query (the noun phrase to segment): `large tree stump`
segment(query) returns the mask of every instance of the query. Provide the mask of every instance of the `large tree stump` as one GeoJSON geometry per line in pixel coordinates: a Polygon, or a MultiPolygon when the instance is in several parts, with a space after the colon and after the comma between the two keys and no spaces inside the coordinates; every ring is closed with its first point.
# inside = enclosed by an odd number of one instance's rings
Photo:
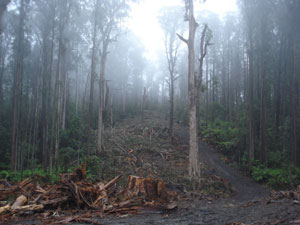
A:
{"type": "Polygon", "coordinates": [[[168,203],[169,201],[169,196],[166,190],[165,185],[162,180],[155,179],[151,178],[145,178],[134,176],[129,176],[127,186],[126,193],[125,195],[127,199],[130,199],[134,197],[141,197],[145,199],[147,201],[156,201],[162,203],[168,203]]]}

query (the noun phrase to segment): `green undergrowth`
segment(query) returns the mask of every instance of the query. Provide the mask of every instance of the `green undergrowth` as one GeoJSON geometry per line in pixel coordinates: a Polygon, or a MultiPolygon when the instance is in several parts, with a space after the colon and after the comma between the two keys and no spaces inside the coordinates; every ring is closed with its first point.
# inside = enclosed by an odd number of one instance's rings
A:
{"type": "Polygon", "coordinates": [[[277,190],[284,189],[295,189],[300,183],[300,168],[293,166],[287,166],[276,168],[271,168],[263,165],[257,162],[251,167],[251,174],[254,180],[260,183],[266,184],[269,187],[277,190]]]}
{"type": "MultiPolygon", "coordinates": [[[[5,179],[11,182],[16,183],[14,182],[19,182],[27,178],[32,178],[36,176],[40,177],[42,182],[49,183],[53,183],[57,182],[60,178],[59,174],[64,173],[72,173],[75,169],[80,167],[80,164],[75,165],[67,167],[64,166],[60,166],[51,173],[48,171],[44,171],[44,169],[40,166],[35,167],[37,168],[32,169],[28,169],[21,171],[0,170],[0,179],[5,179]]],[[[109,162],[104,163],[104,159],[103,161],[100,156],[92,155],[94,156],[87,157],[82,160],[82,162],[86,163],[87,169],[87,179],[93,180],[98,178],[101,174],[101,169],[109,164],[109,162]]]]}
{"type": "Polygon", "coordinates": [[[36,168],[34,169],[27,169],[22,172],[23,171],[19,171],[1,170],[0,173],[0,177],[1,179],[5,179],[11,182],[19,182],[27,178],[32,178],[36,175],[38,175],[40,177],[42,177],[44,182],[49,182],[53,183],[57,181],[59,178],[59,172],[53,173],[46,172],[41,168],[36,168]]]}
{"type": "Polygon", "coordinates": [[[208,122],[207,127],[204,121],[200,121],[200,134],[203,139],[207,142],[214,145],[219,149],[223,151],[226,155],[230,156],[235,159],[241,158],[241,152],[236,150],[243,148],[245,143],[243,142],[246,132],[243,127],[233,123],[233,122],[224,121],[220,119],[217,119],[212,122],[208,122]]]}

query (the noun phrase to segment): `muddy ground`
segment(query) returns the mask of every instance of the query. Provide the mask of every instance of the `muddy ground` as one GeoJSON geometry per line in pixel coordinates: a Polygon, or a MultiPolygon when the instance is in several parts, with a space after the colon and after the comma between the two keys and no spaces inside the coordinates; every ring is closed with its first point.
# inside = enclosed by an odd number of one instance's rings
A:
{"type": "MultiPolygon", "coordinates": [[[[270,190],[255,182],[251,179],[242,175],[239,171],[225,164],[221,159],[222,157],[218,151],[202,141],[200,141],[199,149],[200,159],[204,166],[203,178],[201,186],[202,190],[195,192],[185,192],[184,189],[188,189],[186,181],[188,154],[188,132],[186,128],[178,124],[174,127],[176,136],[174,145],[168,144],[167,136],[164,128],[167,127],[167,121],[165,117],[159,114],[147,114],[145,125],[137,125],[141,121],[134,119],[119,126],[120,131],[114,131],[114,136],[112,144],[118,148],[117,153],[120,157],[120,164],[126,173],[144,176],[150,176],[164,179],[172,191],[177,187],[180,197],[177,198],[178,209],[170,212],[163,212],[155,210],[144,210],[137,215],[109,216],[96,220],[103,224],[133,224],[133,225],[144,224],[214,224],[218,225],[227,224],[300,224],[300,207],[299,203],[287,198],[274,198],[270,197],[270,190]],[[125,139],[128,138],[132,141],[134,137],[137,144],[129,146],[125,139]],[[136,136],[129,136],[129,131],[136,136]],[[122,152],[128,152],[124,156],[122,152]],[[140,140],[136,139],[140,136],[140,140]]],[[[44,221],[35,221],[32,219],[21,218],[13,224],[42,224],[44,221]]],[[[117,169],[112,173],[119,173],[117,169]]]]}

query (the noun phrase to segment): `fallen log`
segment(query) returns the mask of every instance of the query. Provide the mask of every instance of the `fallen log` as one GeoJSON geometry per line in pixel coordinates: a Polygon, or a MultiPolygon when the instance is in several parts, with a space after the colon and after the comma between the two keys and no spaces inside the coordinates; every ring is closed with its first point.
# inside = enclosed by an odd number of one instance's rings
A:
{"type": "Polygon", "coordinates": [[[6,200],[8,196],[14,195],[16,193],[20,190],[24,190],[22,189],[32,181],[28,178],[27,178],[18,184],[14,186],[12,186],[6,189],[0,189],[0,201],[5,200],[6,200]]]}
{"type": "Polygon", "coordinates": [[[95,208],[103,206],[103,204],[107,202],[108,200],[107,194],[106,191],[103,190],[101,194],[102,195],[99,195],[97,199],[93,202],[93,208],[95,208]]]}
{"type": "Polygon", "coordinates": [[[0,214],[1,214],[9,210],[10,209],[10,205],[8,204],[2,207],[0,207],[0,214]]]}
{"type": "Polygon", "coordinates": [[[62,197],[49,200],[40,201],[40,204],[45,205],[52,205],[65,202],[69,199],[69,196],[64,196],[66,197],[62,197]]]}
{"type": "Polygon", "coordinates": [[[31,211],[38,211],[43,209],[44,207],[44,205],[40,204],[39,205],[35,204],[34,205],[30,205],[20,206],[11,210],[13,214],[14,213],[18,213],[20,214],[31,211]]]}
{"type": "MultiPolygon", "coordinates": [[[[6,189],[0,189],[0,198],[5,197],[5,201],[10,197],[18,197],[15,201],[12,206],[6,205],[0,208],[0,213],[5,213],[5,216],[11,217],[15,214],[21,214],[34,213],[38,211],[51,210],[57,211],[59,209],[65,210],[80,209],[96,209],[98,213],[109,214],[133,214],[138,212],[138,210],[148,209],[157,211],[166,210],[171,210],[177,207],[177,205],[169,201],[170,197],[162,180],[150,178],[146,178],[134,176],[129,176],[126,189],[121,189],[117,188],[116,184],[122,175],[117,176],[106,183],[99,182],[97,183],[92,183],[85,179],[86,175],[86,169],[84,163],[81,169],[77,169],[72,173],[61,174],[61,180],[55,184],[39,185],[38,182],[35,183],[29,179],[24,180],[18,184],[6,189]],[[29,196],[29,202],[26,196],[29,196]],[[4,197],[3,193],[7,194],[4,197]]],[[[59,221],[53,221],[57,223],[68,223],[72,221],[79,222],[91,222],[90,217],[84,216],[61,217],[59,221]]]]}
{"type": "Polygon", "coordinates": [[[16,209],[21,206],[25,205],[27,201],[27,197],[23,195],[22,195],[20,196],[19,196],[11,207],[11,209],[15,210],[16,209]]]}
{"type": "Polygon", "coordinates": [[[110,181],[106,184],[104,185],[104,189],[107,189],[117,182],[122,176],[123,175],[120,175],[116,177],[110,181]]]}

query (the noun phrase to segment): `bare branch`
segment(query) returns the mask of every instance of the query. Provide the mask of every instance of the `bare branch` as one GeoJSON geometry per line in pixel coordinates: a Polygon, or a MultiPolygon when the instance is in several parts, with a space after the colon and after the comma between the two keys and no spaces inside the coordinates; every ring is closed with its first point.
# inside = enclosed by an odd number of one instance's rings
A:
{"type": "Polygon", "coordinates": [[[180,37],[178,38],[187,44],[188,46],[188,40],[184,38],[179,34],[177,32],[177,36],[180,37]]]}
{"type": "Polygon", "coordinates": [[[180,76],[176,76],[174,79],[174,82],[180,78],[181,76],[182,78],[182,75],[178,75],[180,76]]]}

